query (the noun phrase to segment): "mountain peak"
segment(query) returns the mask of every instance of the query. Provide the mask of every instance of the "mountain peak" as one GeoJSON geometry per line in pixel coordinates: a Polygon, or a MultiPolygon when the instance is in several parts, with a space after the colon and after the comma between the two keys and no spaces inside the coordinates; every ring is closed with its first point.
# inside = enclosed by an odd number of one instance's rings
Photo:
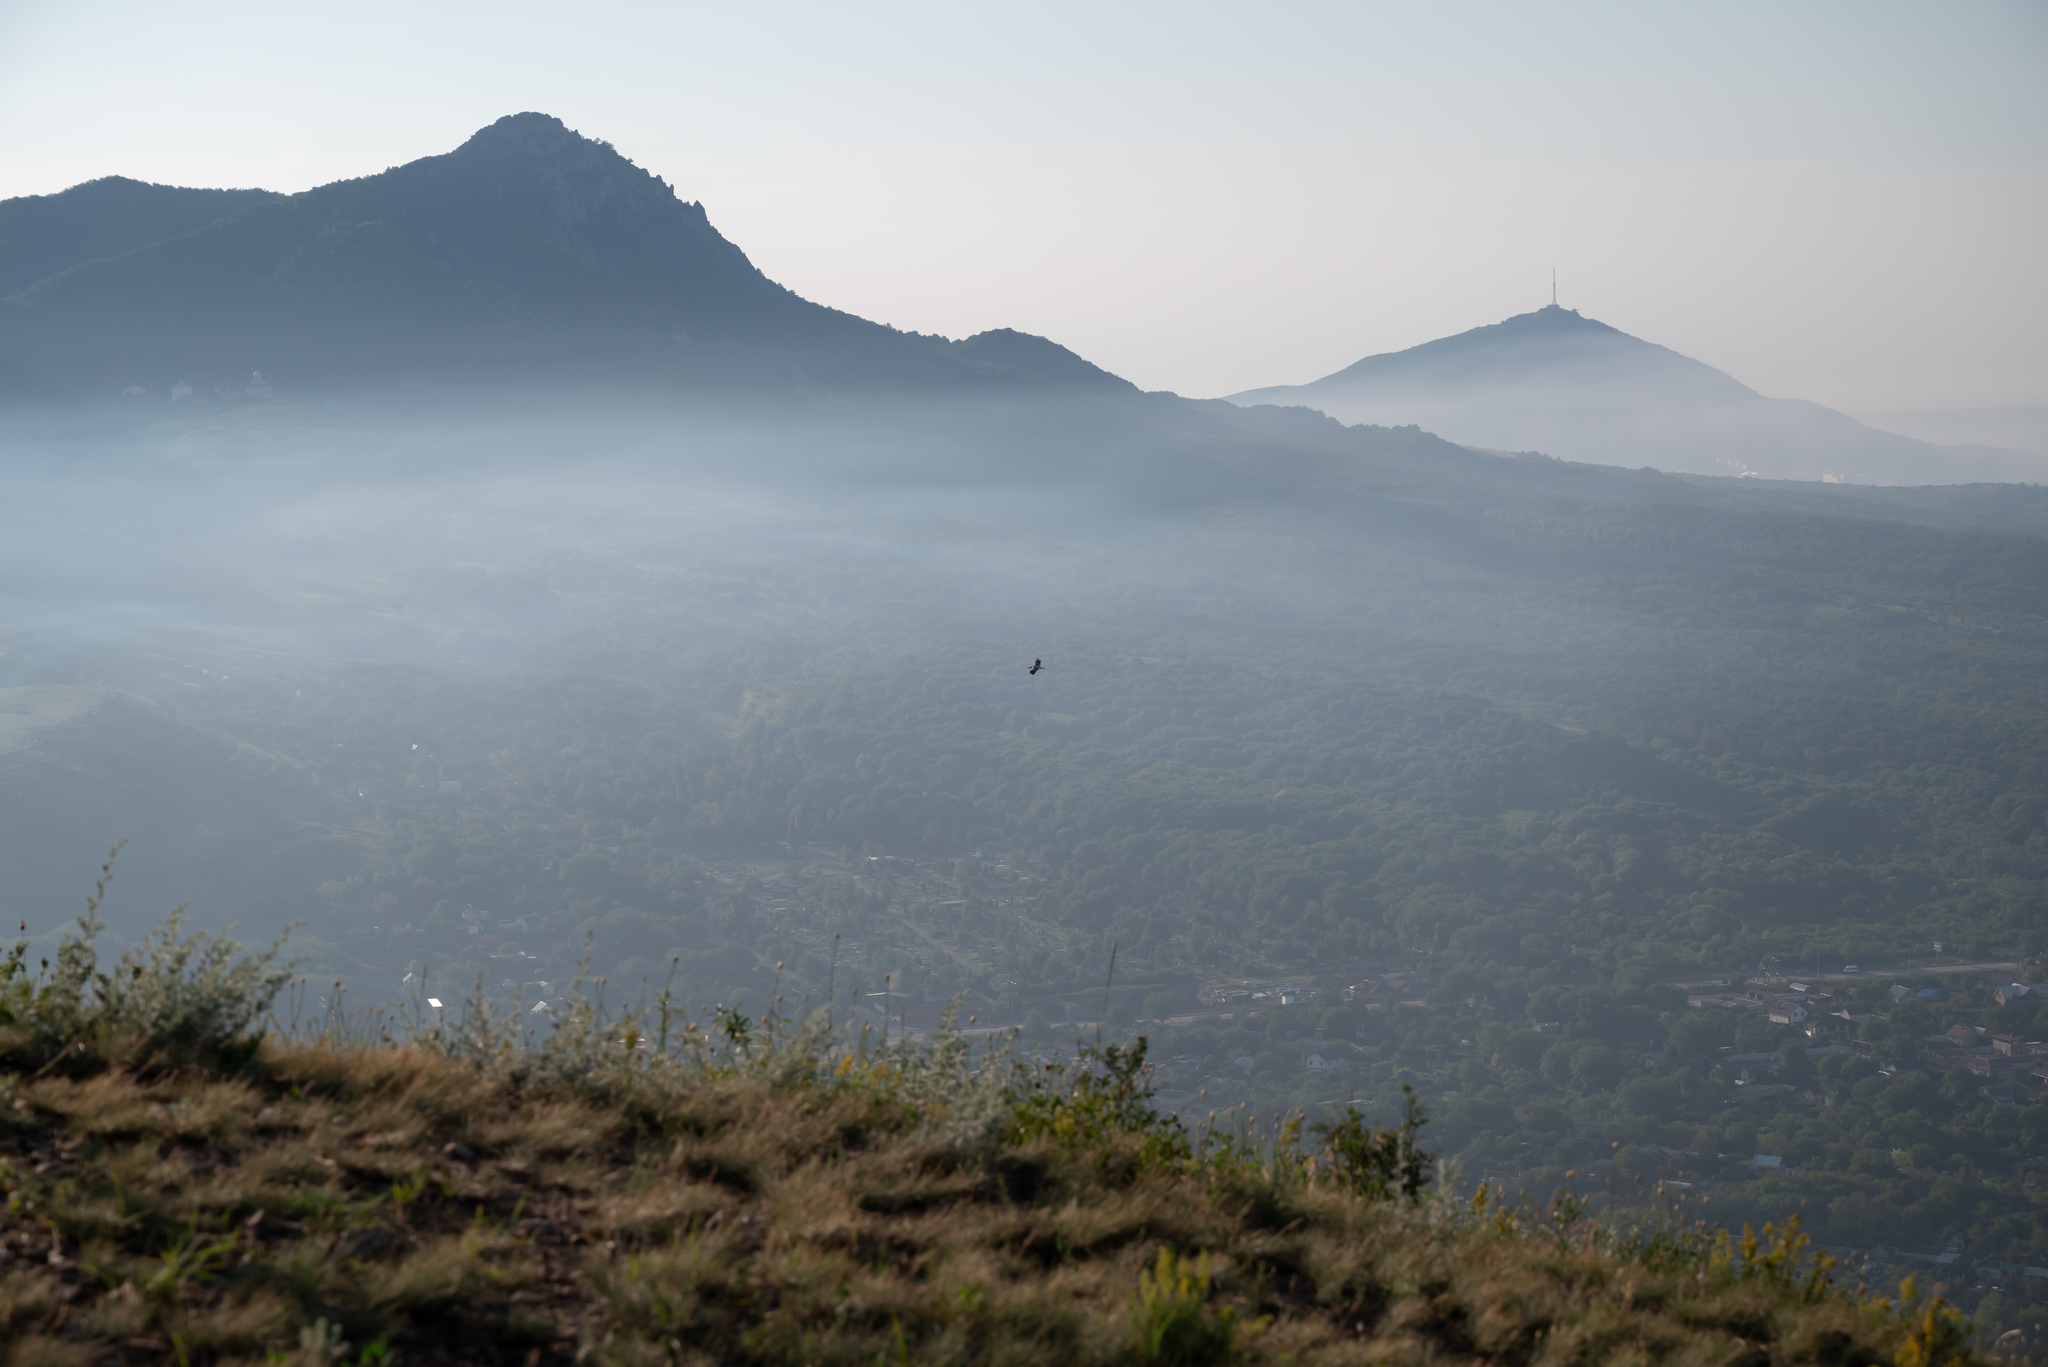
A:
{"type": "Polygon", "coordinates": [[[579,153],[607,154],[621,161],[626,161],[608,143],[586,138],[554,116],[538,112],[529,111],[504,116],[476,132],[450,155],[471,158],[553,160],[579,153]]]}
{"type": "Polygon", "coordinates": [[[1529,326],[1580,327],[1610,331],[1617,331],[1608,325],[1586,318],[1576,309],[1568,309],[1554,303],[1520,315],[1515,315],[1504,321],[1500,326],[1523,323],[1529,326]]]}
{"type": "Polygon", "coordinates": [[[500,186],[494,193],[502,200],[509,186],[523,187],[519,193],[537,193],[557,211],[574,220],[601,202],[622,198],[630,208],[666,212],[665,206],[682,203],[671,186],[618,152],[610,143],[585,137],[552,115],[529,111],[503,117],[479,130],[451,153],[409,164],[413,167],[446,167],[500,186]]]}
{"type": "Polygon", "coordinates": [[[526,386],[535,382],[802,391],[817,386],[916,388],[997,386],[1127,394],[1131,387],[1049,340],[1001,329],[957,344],[903,333],[805,300],[766,277],[712,225],[701,203],[684,201],[666,181],[550,114],[527,110],[494,120],[451,151],[287,196],[250,192],[192,191],[111,179],[43,200],[0,202],[0,387],[23,392],[167,390],[175,379],[214,389],[261,369],[285,392],[319,392],[411,382],[526,386]]]}
{"type": "Polygon", "coordinates": [[[1568,459],[1707,474],[1881,482],[1951,481],[1969,477],[2013,478],[2005,459],[1966,466],[1954,453],[1868,428],[1821,406],[1767,398],[1709,365],[1554,304],[1400,351],[1373,355],[1308,384],[1251,390],[1229,397],[1236,404],[1309,405],[1343,422],[1393,426],[1416,424],[1451,440],[1489,450],[1538,451],[1568,459]]]}
{"type": "Polygon", "coordinates": [[[1409,352],[1424,352],[1432,349],[1445,350],[1569,337],[1614,339],[1643,347],[1655,347],[1600,321],[1585,317],[1577,310],[1551,304],[1527,313],[1511,316],[1498,323],[1478,327],[1411,348],[1409,352]]]}

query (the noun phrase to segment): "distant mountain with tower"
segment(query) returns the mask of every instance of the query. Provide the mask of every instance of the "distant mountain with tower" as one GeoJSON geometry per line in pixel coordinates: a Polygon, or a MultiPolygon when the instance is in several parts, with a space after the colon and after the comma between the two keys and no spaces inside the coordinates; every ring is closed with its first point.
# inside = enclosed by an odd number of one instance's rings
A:
{"type": "Polygon", "coordinates": [[[1763,396],[1722,371],[1554,303],[1543,308],[1397,352],[1372,355],[1310,383],[1253,389],[1228,396],[1235,405],[1308,406],[1346,423],[1416,425],[1464,445],[1507,452],[1535,451],[1569,460],[1699,474],[1860,483],[1955,483],[2048,478],[2048,461],[2026,453],[1979,446],[1949,447],[1874,429],[1821,404],[1763,396]]]}

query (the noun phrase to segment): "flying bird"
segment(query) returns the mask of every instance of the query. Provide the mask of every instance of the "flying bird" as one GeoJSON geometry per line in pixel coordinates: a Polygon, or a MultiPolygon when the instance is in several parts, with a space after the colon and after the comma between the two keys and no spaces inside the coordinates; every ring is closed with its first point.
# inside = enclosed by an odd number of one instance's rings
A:
{"type": "Polygon", "coordinates": [[[1033,664],[1028,668],[1027,673],[1035,676],[1044,667],[1041,659],[1035,658],[1033,664]]]}

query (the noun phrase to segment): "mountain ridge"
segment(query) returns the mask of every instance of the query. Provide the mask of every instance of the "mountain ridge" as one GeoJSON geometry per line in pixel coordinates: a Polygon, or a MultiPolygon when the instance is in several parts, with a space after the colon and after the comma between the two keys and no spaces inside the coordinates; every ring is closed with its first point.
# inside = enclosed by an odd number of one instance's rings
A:
{"type": "Polygon", "coordinates": [[[191,232],[272,194],[261,190],[195,189],[144,182],[121,176],[107,176],[81,183],[53,194],[0,201],[0,299],[84,262],[112,258],[191,232]]]}
{"type": "MultiPolygon", "coordinates": [[[[1002,327],[957,340],[898,330],[804,298],[768,277],[667,181],[549,115],[531,112],[500,117],[449,151],[289,195],[260,190],[188,190],[107,176],[53,195],[0,202],[0,392],[15,399],[167,392],[336,397],[413,388],[507,392],[523,388],[743,394],[998,394],[1117,404],[1137,397],[1137,387],[1049,340],[1002,327]]],[[[2029,480],[2048,474],[2048,460],[1993,448],[1942,446],[1873,429],[1817,404],[1766,397],[1710,366],[1555,305],[1404,350],[1367,357],[1310,384],[1242,391],[1231,404],[1311,405],[1344,422],[1397,429],[1414,423],[1478,451],[1540,451],[1572,461],[1699,474],[1874,484],[2029,480]]]]}
{"type": "MultiPolygon", "coordinates": [[[[962,343],[897,330],[805,299],[769,278],[713,226],[701,202],[683,200],[667,182],[546,114],[501,117],[451,151],[287,196],[260,192],[125,191],[154,209],[127,233],[131,240],[153,223],[179,230],[104,258],[82,259],[16,288],[0,305],[0,389],[23,395],[234,384],[260,369],[274,385],[314,394],[419,381],[470,386],[541,381],[699,386],[951,388],[1076,386],[1102,396],[1124,385],[1062,347],[1020,334],[962,343]],[[210,202],[231,210],[197,225],[186,222],[210,202]]],[[[0,230],[62,216],[47,203],[0,202],[0,230]]]]}

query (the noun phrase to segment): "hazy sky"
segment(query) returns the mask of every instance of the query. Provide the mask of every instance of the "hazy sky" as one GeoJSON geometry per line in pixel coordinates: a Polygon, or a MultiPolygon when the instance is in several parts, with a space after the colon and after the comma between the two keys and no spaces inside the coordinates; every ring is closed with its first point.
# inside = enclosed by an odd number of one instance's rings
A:
{"type": "Polygon", "coordinates": [[[1547,303],[1553,265],[1564,304],[1717,365],[1765,392],[1859,410],[2048,402],[2048,3],[1493,4],[913,4],[461,3],[0,0],[0,196],[50,192],[98,175],[293,190],[447,150],[504,112],[545,110],[666,177],[772,276],[810,298],[900,326],[956,336],[1003,325],[1049,335],[1144,386],[1201,395],[1315,378],[1369,353],[1400,348],[1547,303]]]}

